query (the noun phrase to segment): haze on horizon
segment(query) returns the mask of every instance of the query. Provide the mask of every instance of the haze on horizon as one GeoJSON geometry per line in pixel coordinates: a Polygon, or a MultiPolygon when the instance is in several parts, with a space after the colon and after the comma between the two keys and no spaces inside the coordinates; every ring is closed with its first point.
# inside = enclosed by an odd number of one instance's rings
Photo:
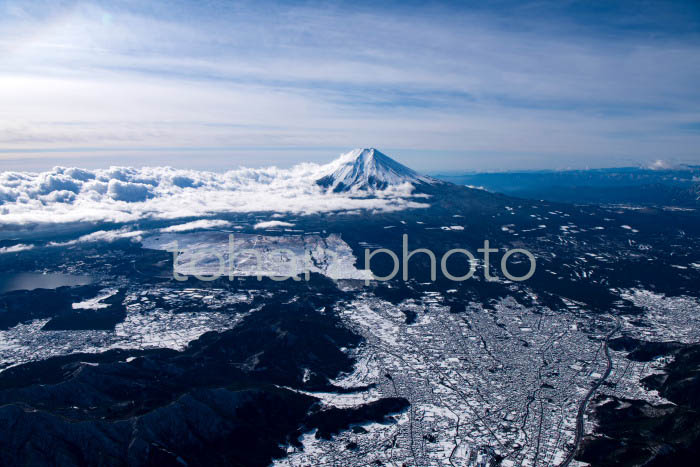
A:
{"type": "Polygon", "coordinates": [[[232,2],[42,1],[0,1],[0,170],[42,170],[58,165],[89,167],[159,165],[214,170],[275,165],[287,168],[304,161],[324,163],[354,147],[375,147],[420,172],[523,169],[551,169],[645,165],[661,159],[673,163],[700,163],[700,6],[697,2],[588,2],[566,1],[434,3],[426,7],[410,1],[379,6],[361,2],[232,2]]]}

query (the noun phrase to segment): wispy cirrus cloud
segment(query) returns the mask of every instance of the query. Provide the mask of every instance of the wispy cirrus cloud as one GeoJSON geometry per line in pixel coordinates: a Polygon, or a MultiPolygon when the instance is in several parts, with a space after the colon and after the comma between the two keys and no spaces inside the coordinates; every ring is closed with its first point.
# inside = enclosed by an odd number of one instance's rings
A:
{"type": "Polygon", "coordinates": [[[408,163],[419,169],[426,153],[433,155],[433,168],[480,168],[571,165],[637,161],[667,158],[688,161],[697,159],[698,133],[679,130],[689,122],[699,121],[700,42],[692,27],[698,16],[696,10],[671,3],[652,12],[626,4],[613,11],[568,7],[552,1],[465,8],[444,3],[427,7],[324,5],[320,4],[208,3],[206,7],[188,3],[155,3],[146,7],[136,3],[70,2],[66,4],[7,2],[1,7],[0,78],[0,159],[84,157],[90,155],[147,159],[166,154],[178,165],[253,165],[260,154],[275,163],[292,166],[306,150],[316,160],[333,153],[328,148],[376,145],[389,149],[407,149],[408,163]],[[196,161],[186,159],[195,153],[209,155],[196,161]]]}

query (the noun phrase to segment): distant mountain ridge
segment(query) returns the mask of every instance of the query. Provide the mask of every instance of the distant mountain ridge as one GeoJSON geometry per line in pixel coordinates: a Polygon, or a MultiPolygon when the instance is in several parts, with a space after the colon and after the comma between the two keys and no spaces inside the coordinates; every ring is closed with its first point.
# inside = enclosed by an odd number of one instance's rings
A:
{"type": "Polygon", "coordinates": [[[668,169],[653,169],[631,167],[583,170],[483,173],[463,174],[441,174],[436,177],[455,184],[482,188],[491,192],[524,198],[568,203],[657,205],[695,207],[700,206],[700,168],[693,166],[687,166],[682,168],[668,169]]]}
{"type": "Polygon", "coordinates": [[[328,173],[316,181],[317,184],[334,192],[365,191],[382,190],[407,183],[414,185],[430,185],[444,183],[436,179],[420,174],[396,161],[374,148],[366,148],[362,149],[356,149],[340,156],[337,160],[328,165],[329,169],[328,173]]]}

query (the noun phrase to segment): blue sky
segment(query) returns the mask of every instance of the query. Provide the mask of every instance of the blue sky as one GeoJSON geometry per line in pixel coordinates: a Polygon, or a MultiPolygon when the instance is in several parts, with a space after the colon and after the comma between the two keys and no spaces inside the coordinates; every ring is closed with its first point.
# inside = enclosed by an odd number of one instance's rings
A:
{"type": "Polygon", "coordinates": [[[700,163],[700,4],[696,2],[588,2],[554,1],[516,2],[402,2],[374,5],[370,2],[59,2],[0,1],[0,169],[42,169],[60,164],[93,167],[116,165],[162,165],[220,170],[241,166],[289,166],[302,161],[324,162],[354,147],[375,147],[417,169],[425,172],[618,166],[646,164],[659,159],[675,163],[700,163]]]}

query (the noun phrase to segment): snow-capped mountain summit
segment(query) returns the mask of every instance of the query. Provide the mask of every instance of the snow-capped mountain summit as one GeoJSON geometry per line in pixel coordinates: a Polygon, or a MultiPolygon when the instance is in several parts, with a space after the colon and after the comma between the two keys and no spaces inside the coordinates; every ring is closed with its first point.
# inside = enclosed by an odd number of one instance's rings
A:
{"type": "Polygon", "coordinates": [[[372,148],[356,149],[342,155],[336,160],[328,165],[327,174],[317,180],[317,184],[335,192],[343,192],[361,190],[382,190],[392,186],[396,186],[406,183],[416,185],[437,183],[438,181],[430,177],[422,175],[392,159],[376,149],[372,148]]]}

